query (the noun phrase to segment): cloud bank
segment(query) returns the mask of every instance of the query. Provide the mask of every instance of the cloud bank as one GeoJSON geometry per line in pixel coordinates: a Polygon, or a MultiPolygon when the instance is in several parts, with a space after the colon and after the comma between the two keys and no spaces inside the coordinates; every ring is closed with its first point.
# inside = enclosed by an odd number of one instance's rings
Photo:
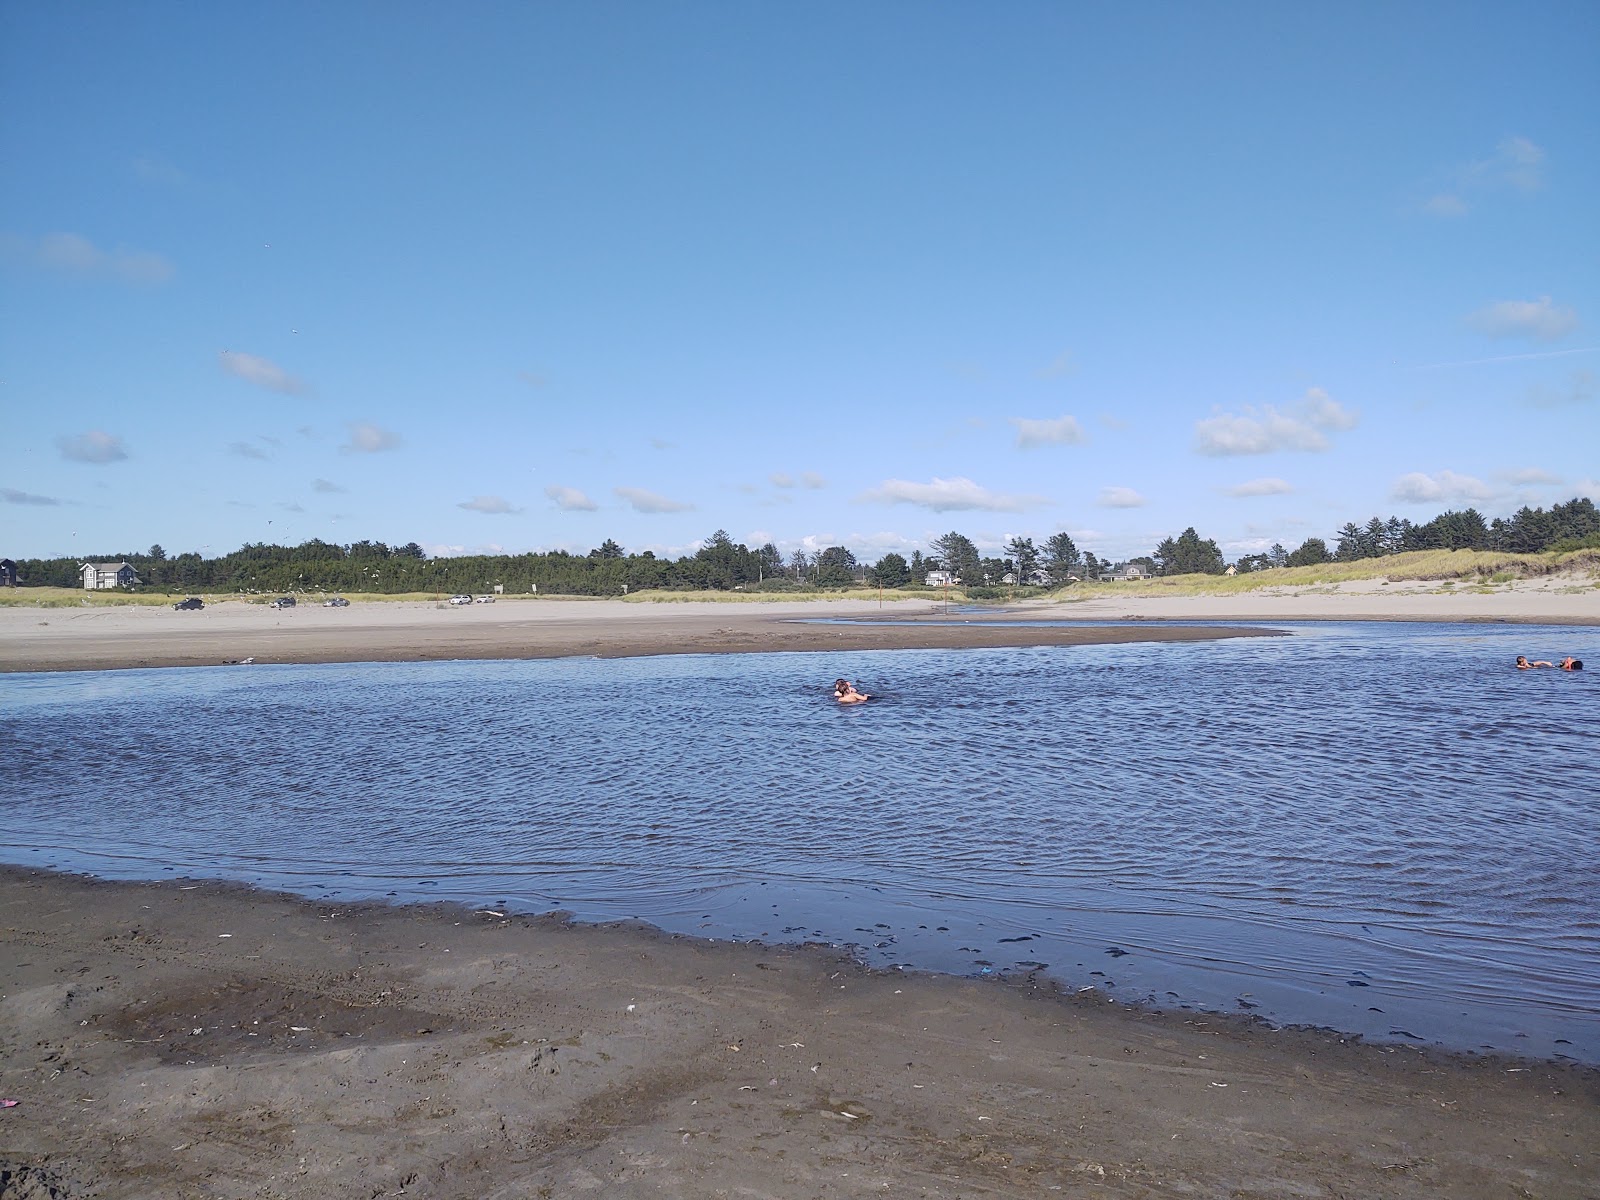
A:
{"type": "Polygon", "coordinates": [[[1034,419],[1013,417],[1009,419],[1018,430],[1016,444],[1019,449],[1026,449],[1049,445],[1078,445],[1087,441],[1087,436],[1076,418],[1069,414],[1053,419],[1034,419]]]}
{"type": "Polygon", "coordinates": [[[1466,319],[1469,326],[1481,333],[1494,338],[1524,337],[1547,342],[1557,340],[1576,329],[1579,323],[1576,311],[1569,307],[1556,307],[1550,296],[1544,296],[1535,301],[1504,301],[1492,304],[1469,315],[1466,319]]]}
{"type": "Polygon", "coordinates": [[[402,445],[403,441],[399,434],[370,423],[353,422],[349,424],[350,434],[349,440],[339,448],[346,453],[377,453],[395,449],[402,445]]]}
{"type": "Polygon", "coordinates": [[[1287,481],[1273,476],[1255,479],[1224,489],[1226,495],[1234,497],[1252,497],[1285,494],[1290,494],[1294,490],[1287,481]]]}
{"type": "Polygon", "coordinates": [[[1355,427],[1359,419],[1357,414],[1344,408],[1321,388],[1312,388],[1297,402],[1282,412],[1272,405],[1246,406],[1240,414],[1219,413],[1195,424],[1195,450],[1209,456],[1253,455],[1283,451],[1322,451],[1329,448],[1328,433],[1347,431],[1355,427]]]}
{"type": "Polygon", "coordinates": [[[926,508],[936,512],[959,511],[996,511],[1015,512],[1050,503],[1044,496],[1016,495],[993,492],[964,477],[936,478],[927,483],[892,479],[884,481],[880,486],[863,493],[857,498],[864,501],[894,504],[904,503],[926,508]]]}
{"type": "Polygon", "coordinates": [[[637,512],[651,514],[671,513],[691,511],[694,505],[677,501],[643,489],[628,487],[618,487],[613,489],[614,494],[625,501],[637,512]]]}
{"type": "Polygon", "coordinates": [[[227,372],[256,386],[282,394],[297,395],[305,392],[305,385],[278,365],[266,359],[247,353],[223,350],[218,355],[219,365],[227,372]]]}
{"type": "Polygon", "coordinates": [[[479,495],[468,501],[460,502],[455,506],[465,510],[495,515],[519,513],[521,510],[502,497],[495,495],[479,495]]]}
{"type": "Polygon", "coordinates": [[[0,500],[12,504],[36,506],[60,506],[62,501],[49,497],[30,493],[7,487],[0,489],[0,500]]]}
{"type": "Polygon", "coordinates": [[[63,458],[72,461],[94,464],[105,464],[126,460],[129,456],[122,438],[99,430],[92,430],[82,434],[57,436],[55,443],[63,458]]]}
{"type": "Polygon", "coordinates": [[[1111,508],[1135,508],[1145,506],[1146,498],[1134,489],[1120,486],[1108,486],[1101,489],[1096,501],[1097,506],[1111,508]]]}
{"type": "Polygon", "coordinates": [[[552,485],[545,488],[545,495],[563,511],[597,511],[598,505],[580,490],[560,485],[552,485]]]}
{"type": "Polygon", "coordinates": [[[1430,504],[1489,500],[1495,496],[1494,489],[1480,479],[1448,470],[1441,470],[1431,475],[1419,472],[1409,473],[1400,477],[1393,486],[1391,495],[1394,500],[1405,503],[1430,504]]]}
{"type": "Polygon", "coordinates": [[[173,265],[159,254],[122,248],[107,252],[95,246],[88,238],[76,233],[60,232],[46,234],[35,240],[8,236],[0,246],[7,258],[22,261],[52,272],[86,278],[102,278],[135,285],[150,285],[164,283],[176,273],[173,265]]]}

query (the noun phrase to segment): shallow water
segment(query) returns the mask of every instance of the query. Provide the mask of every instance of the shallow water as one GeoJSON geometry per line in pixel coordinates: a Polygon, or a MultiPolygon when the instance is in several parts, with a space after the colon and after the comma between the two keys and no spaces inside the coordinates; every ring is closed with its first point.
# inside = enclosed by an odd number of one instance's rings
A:
{"type": "Polygon", "coordinates": [[[1274,1022],[1322,1024],[1371,1037],[1600,1062],[1600,798],[1592,779],[1600,672],[1513,671],[1515,653],[1600,658],[1596,629],[1370,624],[1297,626],[1289,638],[1063,648],[182,669],[0,676],[0,749],[8,766],[0,858],[117,878],[216,876],[332,898],[450,899],[604,919],[627,916],[706,936],[855,944],[868,962],[977,974],[1031,969],[1126,1000],[1254,1013],[1274,1022]],[[830,703],[826,688],[843,673],[880,698],[855,710],[830,703]]]}

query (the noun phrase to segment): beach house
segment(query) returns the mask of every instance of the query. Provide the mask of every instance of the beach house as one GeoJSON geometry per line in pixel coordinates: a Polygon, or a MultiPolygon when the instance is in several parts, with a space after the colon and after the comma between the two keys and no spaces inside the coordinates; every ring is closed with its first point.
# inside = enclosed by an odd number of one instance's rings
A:
{"type": "Polygon", "coordinates": [[[13,559],[0,559],[0,586],[7,587],[18,587],[17,566],[13,559]]]}
{"type": "Polygon", "coordinates": [[[960,578],[950,571],[942,570],[937,570],[927,573],[925,580],[925,585],[931,587],[938,587],[959,586],[961,582],[960,578]]]}
{"type": "Polygon", "coordinates": [[[1101,581],[1118,582],[1139,581],[1150,577],[1149,573],[1136,564],[1126,564],[1100,575],[1101,581]]]}
{"type": "Polygon", "coordinates": [[[84,588],[90,590],[100,590],[136,586],[140,581],[132,565],[126,562],[102,563],[83,563],[80,568],[84,588]]]}

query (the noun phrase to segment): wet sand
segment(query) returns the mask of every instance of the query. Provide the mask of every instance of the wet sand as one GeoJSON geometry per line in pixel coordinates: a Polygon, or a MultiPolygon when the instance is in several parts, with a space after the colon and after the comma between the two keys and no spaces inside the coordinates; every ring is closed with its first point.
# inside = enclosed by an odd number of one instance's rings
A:
{"type": "Polygon", "coordinates": [[[582,655],[617,657],[679,653],[768,652],[1093,644],[1119,642],[1182,641],[1268,634],[1266,629],[1189,628],[1121,628],[1084,624],[1066,628],[1009,627],[986,619],[958,625],[942,624],[941,607],[929,601],[838,602],[638,604],[615,601],[562,601],[511,599],[488,605],[453,606],[430,603],[370,602],[335,610],[309,604],[282,611],[237,601],[215,604],[197,612],[176,612],[170,606],[95,608],[0,608],[0,671],[45,671],[217,665],[251,658],[258,663],[299,663],[540,658],[582,655]],[[839,618],[910,620],[912,625],[827,624],[839,618]]]}
{"type": "Polygon", "coordinates": [[[1154,1197],[1594,1197],[1600,1187],[1600,1077],[1594,1070],[1358,1044],[1316,1031],[1273,1031],[1224,1016],[1124,1010],[1092,996],[1063,996],[1038,978],[987,981],[864,971],[832,950],[704,942],[626,926],[586,926],[448,907],[336,907],[207,882],[116,884],[0,868],[0,1095],[20,1102],[0,1112],[0,1194],[33,1197],[653,1197],[1154,1197]]]}

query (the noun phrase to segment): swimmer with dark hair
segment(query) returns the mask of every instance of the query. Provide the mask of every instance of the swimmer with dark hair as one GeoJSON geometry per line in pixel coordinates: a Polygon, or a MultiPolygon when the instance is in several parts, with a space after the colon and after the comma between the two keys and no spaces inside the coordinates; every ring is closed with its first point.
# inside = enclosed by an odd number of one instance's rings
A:
{"type": "Polygon", "coordinates": [[[871,699],[870,695],[859,692],[849,681],[839,677],[834,685],[835,699],[842,704],[856,704],[863,703],[871,699]]]}
{"type": "Polygon", "coordinates": [[[1569,671],[1581,671],[1583,668],[1583,662],[1567,655],[1560,664],[1561,669],[1569,671]]]}

